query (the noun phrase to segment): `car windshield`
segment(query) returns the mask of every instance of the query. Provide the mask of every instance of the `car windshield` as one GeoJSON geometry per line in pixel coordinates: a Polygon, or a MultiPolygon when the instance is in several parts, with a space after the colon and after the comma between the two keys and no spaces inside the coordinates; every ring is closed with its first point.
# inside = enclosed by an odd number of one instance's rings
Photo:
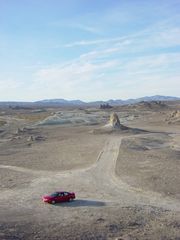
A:
{"type": "Polygon", "coordinates": [[[58,192],[54,192],[56,193],[53,193],[49,196],[53,197],[56,197],[58,194],[58,192]]]}

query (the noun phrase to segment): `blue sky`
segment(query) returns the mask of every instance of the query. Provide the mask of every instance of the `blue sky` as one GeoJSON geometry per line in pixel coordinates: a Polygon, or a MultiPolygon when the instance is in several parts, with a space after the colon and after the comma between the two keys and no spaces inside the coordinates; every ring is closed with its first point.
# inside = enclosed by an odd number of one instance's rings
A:
{"type": "Polygon", "coordinates": [[[0,101],[14,100],[19,101],[33,101],[41,99],[57,98],[74,99],[80,99],[85,101],[115,99],[126,99],[158,94],[163,95],[180,96],[180,0],[153,0],[149,1],[141,0],[44,0],[0,0],[0,101]]]}

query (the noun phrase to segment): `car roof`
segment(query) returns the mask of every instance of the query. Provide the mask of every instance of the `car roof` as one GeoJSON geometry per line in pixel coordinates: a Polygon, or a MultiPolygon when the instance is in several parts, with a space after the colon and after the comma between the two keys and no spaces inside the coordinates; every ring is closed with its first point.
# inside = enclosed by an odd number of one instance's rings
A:
{"type": "Polygon", "coordinates": [[[57,191],[57,193],[63,193],[68,191],[57,191]]]}

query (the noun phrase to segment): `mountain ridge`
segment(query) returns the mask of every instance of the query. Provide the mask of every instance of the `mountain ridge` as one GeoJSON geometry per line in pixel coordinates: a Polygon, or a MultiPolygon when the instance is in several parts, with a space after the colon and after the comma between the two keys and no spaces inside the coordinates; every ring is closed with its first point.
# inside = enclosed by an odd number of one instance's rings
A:
{"type": "Polygon", "coordinates": [[[0,105],[7,105],[11,106],[18,105],[39,105],[54,106],[52,105],[59,106],[98,106],[101,104],[108,104],[113,106],[122,105],[133,104],[138,103],[144,101],[144,102],[159,101],[173,101],[180,100],[180,97],[167,96],[159,95],[156,95],[152,96],[147,96],[139,98],[132,98],[124,100],[120,99],[111,99],[103,101],[103,100],[87,102],[81,100],[75,99],[77,100],[68,100],[60,98],[52,99],[45,99],[37,101],[31,102],[23,101],[25,102],[13,101],[0,101],[0,105]]]}
{"type": "Polygon", "coordinates": [[[155,96],[147,96],[139,98],[123,100],[121,99],[111,99],[103,101],[103,100],[87,102],[79,100],[75,100],[57,99],[49,99],[38,101],[35,102],[38,103],[54,103],[59,104],[57,103],[72,105],[93,105],[108,104],[113,106],[120,105],[132,104],[137,103],[143,101],[167,101],[180,100],[180,98],[179,97],[167,96],[157,95],[153,95],[155,96]]]}

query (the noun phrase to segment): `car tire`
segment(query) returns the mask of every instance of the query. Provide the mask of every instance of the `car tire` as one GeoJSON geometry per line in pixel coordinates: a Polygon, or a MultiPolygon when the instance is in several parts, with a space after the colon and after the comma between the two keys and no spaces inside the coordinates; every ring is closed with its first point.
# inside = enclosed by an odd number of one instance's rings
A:
{"type": "Polygon", "coordinates": [[[55,203],[54,199],[52,202],[51,200],[51,204],[55,204],[55,203]]]}

